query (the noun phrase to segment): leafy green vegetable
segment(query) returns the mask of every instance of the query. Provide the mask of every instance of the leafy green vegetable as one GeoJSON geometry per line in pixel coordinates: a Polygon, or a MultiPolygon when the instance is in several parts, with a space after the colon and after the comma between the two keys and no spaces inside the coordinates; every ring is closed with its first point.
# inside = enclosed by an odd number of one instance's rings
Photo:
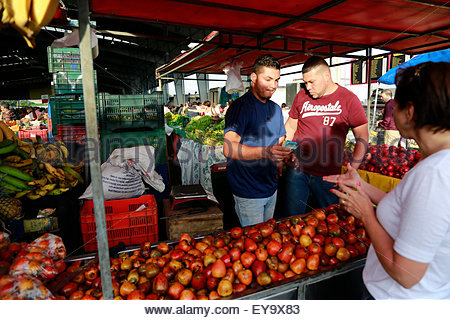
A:
{"type": "Polygon", "coordinates": [[[184,129],[186,131],[192,132],[193,131],[196,129],[204,131],[211,123],[213,119],[209,116],[195,116],[197,117],[193,117],[189,123],[188,123],[184,129]]]}

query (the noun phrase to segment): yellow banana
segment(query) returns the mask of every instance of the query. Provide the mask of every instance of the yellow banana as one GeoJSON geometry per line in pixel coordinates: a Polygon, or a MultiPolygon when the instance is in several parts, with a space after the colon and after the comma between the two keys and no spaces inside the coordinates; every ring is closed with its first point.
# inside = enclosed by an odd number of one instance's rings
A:
{"type": "Polygon", "coordinates": [[[47,195],[58,195],[62,194],[62,192],[60,188],[56,188],[58,189],[54,189],[48,192],[47,195]]]}
{"type": "Polygon", "coordinates": [[[67,172],[64,172],[64,174],[66,178],[67,179],[65,180],[72,181],[76,180],[74,176],[67,172]]]}
{"type": "Polygon", "coordinates": [[[63,155],[63,159],[67,159],[69,155],[69,153],[67,147],[64,145],[60,145],[59,148],[62,151],[63,155]]]}
{"type": "Polygon", "coordinates": [[[48,191],[47,190],[39,189],[34,191],[36,192],[35,193],[40,196],[41,196],[41,197],[46,195],[48,191]]]}
{"type": "Polygon", "coordinates": [[[78,171],[80,169],[84,166],[84,160],[81,160],[79,163],[72,167],[74,168],[74,169],[78,171]]]}
{"type": "Polygon", "coordinates": [[[67,188],[69,187],[69,183],[65,181],[61,180],[60,179],[58,186],[60,188],[67,188]]]}
{"type": "Polygon", "coordinates": [[[70,182],[69,181],[69,185],[74,188],[75,187],[76,187],[79,182],[79,180],[74,180],[70,182]]]}
{"type": "Polygon", "coordinates": [[[30,16],[30,20],[31,29],[38,33],[41,27],[46,25],[52,20],[59,5],[59,0],[33,0],[31,7],[30,16]]]}
{"type": "Polygon", "coordinates": [[[44,177],[38,180],[36,180],[26,183],[30,186],[44,186],[47,182],[48,181],[47,177],[44,177]]]}
{"type": "Polygon", "coordinates": [[[27,160],[22,160],[18,162],[12,162],[4,161],[3,163],[12,167],[21,168],[23,169],[21,170],[25,170],[25,168],[24,167],[32,165],[32,159],[25,159],[27,160]]]}
{"type": "Polygon", "coordinates": [[[47,173],[45,174],[47,181],[48,179],[48,182],[52,184],[52,183],[56,183],[58,180],[58,179],[49,173],[47,173]]]}
{"type": "Polygon", "coordinates": [[[42,186],[40,189],[42,190],[49,191],[53,190],[56,186],[56,184],[49,184],[42,186]]]}
{"type": "Polygon", "coordinates": [[[31,5],[31,0],[4,0],[4,7],[5,7],[2,20],[3,23],[9,23],[19,28],[23,28],[28,24],[31,5]],[[6,15],[4,14],[6,10],[6,15]]]}
{"type": "Polygon", "coordinates": [[[3,159],[6,162],[19,162],[23,159],[20,156],[16,155],[10,155],[3,159]]]}
{"type": "Polygon", "coordinates": [[[64,180],[65,179],[64,172],[62,169],[57,169],[55,168],[50,164],[46,162],[45,161],[44,165],[48,173],[49,173],[53,176],[60,180],[64,180]]]}
{"type": "MultiPolygon", "coordinates": [[[[29,154],[31,153],[31,149],[32,149],[34,148],[30,145],[20,145],[20,143],[18,143],[19,148],[18,146],[18,148],[29,154]]],[[[20,139],[19,141],[21,141],[20,139]]]]}
{"type": "Polygon", "coordinates": [[[24,147],[28,148],[32,146],[32,143],[26,142],[22,140],[18,140],[18,146],[20,147],[24,147]]]}
{"type": "Polygon", "coordinates": [[[15,135],[13,131],[6,125],[4,121],[0,121],[0,128],[2,131],[5,139],[13,140],[15,135]]]}
{"type": "Polygon", "coordinates": [[[31,192],[31,190],[24,190],[16,193],[15,198],[19,198],[31,192]]]}
{"type": "Polygon", "coordinates": [[[29,193],[25,196],[31,200],[35,200],[41,197],[39,194],[31,193],[29,193]]]}

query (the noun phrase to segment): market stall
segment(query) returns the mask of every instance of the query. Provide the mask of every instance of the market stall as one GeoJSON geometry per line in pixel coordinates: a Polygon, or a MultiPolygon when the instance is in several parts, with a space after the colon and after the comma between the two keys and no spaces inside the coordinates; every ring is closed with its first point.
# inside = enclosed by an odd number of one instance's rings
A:
{"type": "MultiPolygon", "coordinates": [[[[370,242],[360,221],[336,206],[313,211],[303,219],[296,217],[277,221],[273,220],[244,228],[236,227],[228,231],[223,231],[198,237],[183,233],[178,240],[165,242],[144,241],[138,246],[111,246],[110,270],[112,274],[114,299],[167,299],[171,300],[196,299],[313,299],[336,298],[359,299],[362,294],[362,284],[360,274],[370,242]],[[352,281],[352,290],[342,292],[348,281],[352,281]],[[320,286],[326,286],[328,290],[320,290],[320,286]]],[[[101,276],[98,271],[98,255],[94,254],[66,257],[66,250],[61,238],[51,234],[46,234],[29,243],[14,243],[1,233],[0,244],[0,254],[5,258],[3,266],[10,274],[2,278],[3,283],[15,283],[0,289],[0,298],[95,300],[103,298],[101,287],[101,276]],[[30,290],[34,284],[40,290],[30,290]]]]}
{"type": "Polygon", "coordinates": [[[167,125],[166,133],[172,135],[174,158],[176,158],[181,168],[181,179],[182,185],[188,185],[201,184],[207,193],[210,199],[217,202],[213,190],[211,172],[213,166],[220,165],[225,166],[226,159],[223,153],[223,131],[225,123],[223,118],[214,119],[209,116],[200,116],[191,118],[187,116],[175,115],[171,113],[165,113],[167,125]]]}

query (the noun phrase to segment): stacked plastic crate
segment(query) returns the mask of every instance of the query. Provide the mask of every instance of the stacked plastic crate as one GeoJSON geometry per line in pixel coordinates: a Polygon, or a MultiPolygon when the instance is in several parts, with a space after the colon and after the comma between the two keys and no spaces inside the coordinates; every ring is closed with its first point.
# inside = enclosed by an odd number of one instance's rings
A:
{"type": "MultiPolygon", "coordinates": [[[[85,143],[85,113],[83,95],[82,78],[80,54],[79,48],[55,48],[47,47],[49,72],[53,74],[53,79],[52,83],[54,94],[50,98],[50,116],[53,136],[57,136],[67,143],[85,143]]],[[[95,70],[94,73],[94,83],[97,90],[97,78],[95,70]]]]}
{"type": "Polygon", "coordinates": [[[145,145],[149,145],[155,147],[155,170],[162,175],[167,189],[162,193],[152,192],[156,198],[164,198],[168,197],[168,175],[167,158],[166,139],[164,127],[163,98],[162,92],[155,92],[151,94],[119,95],[112,95],[105,93],[98,94],[99,115],[101,131],[100,143],[101,149],[101,158],[102,162],[106,161],[109,156],[114,149],[145,145]]]}

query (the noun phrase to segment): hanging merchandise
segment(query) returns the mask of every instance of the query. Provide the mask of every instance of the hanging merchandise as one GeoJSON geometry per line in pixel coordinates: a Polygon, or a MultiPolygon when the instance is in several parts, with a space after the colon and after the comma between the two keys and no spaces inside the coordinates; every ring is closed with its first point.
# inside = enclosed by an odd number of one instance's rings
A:
{"type": "Polygon", "coordinates": [[[240,70],[243,64],[243,62],[238,60],[235,60],[230,63],[226,65],[225,66],[222,70],[224,71],[227,76],[226,85],[226,91],[231,94],[240,91],[244,91],[245,89],[241,79],[240,70]]]}
{"type": "MultiPolygon", "coordinates": [[[[59,48],[66,47],[79,46],[80,41],[79,34],[79,30],[75,29],[73,32],[69,33],[66,32],[63,37],[55,40],[53,42],[51,45],[52,48],[59,48]]],[[[91,44],[93,59],[94,59],[98,56],[99,52],[98,45],[98,39],[96,35],[95,29],[92,28],[90,29],[91,33],[91,44]]]]}

